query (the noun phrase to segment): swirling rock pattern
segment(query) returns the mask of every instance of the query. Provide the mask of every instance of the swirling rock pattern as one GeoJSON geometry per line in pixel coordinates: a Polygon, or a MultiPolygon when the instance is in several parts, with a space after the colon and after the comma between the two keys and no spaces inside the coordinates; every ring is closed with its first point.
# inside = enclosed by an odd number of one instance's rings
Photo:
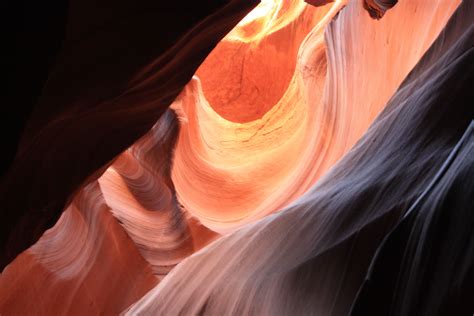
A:
{"type": "Polygon", "coordinates": [[[2,315],[70,315],[117,314],[144,294],[158,282],[153,274],[150,266],[140,255],[132,241],[112,215],[103,198],[97,182],[93,182],[81,190],[53,228],[47,231],[36,244],[16,258],[0,275],[0,310],[2,315]]]}
{"type": "Polygon", "coordinates": [[[2,265],[9,263],[0,275],[0,315],[84,315],[107,314],[148,315],[425,315],[471,313],[474,269],[472,198],[474,187],[473,28],[474,6],[471,1],[377,0],[321,1],[273,0],[253,1],[234,0],[226,2],[210,1],[187,19],[189,11],[174,7],[137,6],[119,1],[111,11],[98,7],[86,24],[81,19],[92,3],[71,1],[66,44],[26,130],[17,156],[0,186],[0,204],[2,208],[2,265]],[[168,37],[155,45],[145,35],[157,29],[154,23],[171,29],[168,37]],[[106,61],[108,53],[119,50],[125,53],[106,61]],[[122,15],[131,23],[117,23],[122,15]],[[124,64],[115,71],[119,58],[124,64]],[[101,28],[105,16],[110,23],[101,28]]]}
{"type": "Polygon", "coordinates": [[[439,1],[435,7],[423,1],[404,2],[394,9],[390,16],[376,22],[366,15],[362,5],[355,3],[349,4],[329,28],[324,27],[344,4],[339,2],[320,8],[296,8],[301,14],[284,27],[272,33],[264,40],[246,42],[236,37],[239,25],[216,48],[200,67],[180,99],[173,104],[184,117],[173,169],[173,180],[181,203],[206,226],[219,233],[227,233],[280,209],[303,194],[337,161],[348,151],[363,134],[403,80],[432,42],[456,6],[455,2],[439,1]],[[271,104],[270,111],[256,114],[253,120],[248,121],[235,113],[252,113],[249,108],[264,109],[265,94],[252,94],[252,90],[272,92],[267,101],[271,104]],[[303,32],[309,16],[319,20],[301,41],[292,23],[300,23],[304,26],[297,32],[303,32]],[[270,80],[261,79],[264,83],[258,85],[254,74],[259,68],[270,80]],[[268,66],[274,73],[267,73],[265,67],[256,68],[264,59],[276,61],[268,66]],[[297,62],[280,62],[281,55],[295,57],[297,62]],[[279,93],[277,81],[283,81],[284,92],[279,93]],[[429,21],[434,23],[428,32],[423,25],[429,21]],[[299,44],[298,54],[292,51],[290,46],[299,44]],[[235,84],[240,81],[249,82],[247,86],[235,84]],[[228,59],[229,55],[244,55],[228,59]],[[259,96],[260,104],[253,101],[259,96]],[[289,72],[293,77],[286,81],[289,72]],[[323,37],[326,29],[326,45],[323,37]],[[234,96],[229,103],[228,95],[234,96]],[[332,61],[327,65],[327,56],[332,61]]]}
{"type": "Polygon", "coordinates": [[[235,0],[224,2],[217,0],[208,0],[201,2],[172,3],[150,0],[135,2],[124,0],[114,1],[113,6],[108,0],[72,0],[69,5],[68,26],[65,42],[21,139],[16,157],[0,184],[1,225],[0,234],[0,264],[2,268],[20,253],[36,242],[45,230],[53,226],[60,216],[63,210],[81,188],[99,177],[111,163],[115,157],[149,131],[191,78],[199,65],[216,44],[256,5],[257,1],[235,0]]]}
{"type": "Polygon", "coordinates": [[[288,7],[288,10],[301,12],[290,23],[263,39],[247,42],[235,36],[240,26],[235,29],[216,48],[199,69],[179,100],[172,105],[184,116],[180,137],[177,145],[173,176],[179,198],[188,211],[197,217],[208,227],[218,232],[227,233],[279,209],[300,195],[311,186],[324,171],[319,165],[327,145],[326,129],[330,127],[325,120],[325,110],[320,105],[323,92],[326,64],[323,35],[324,27],[342,4],[337,4],[317,9],[288,7]],[[261,70],[264,77],[270,77],[274,80],[255,80],[263,60],[276,59],[268,67],[261,70]],[[248,116],[244,119],[236,113],[251,113],[248,108],[255,108],[262,112],[255,113],[250,121],[248,116]],[[235,81],[251,82],[246,86],[242,86],[235,92],[234,76],[238,77],[235,81]],[[232,77],[224,80],[221,72],[215,70],[217,65],[232,77]],[[228,94],[236,94],[229,107],[225,101],[228,94]],[[228,54],[244,55],[242,59],[227,59],[228,54]],[[268,91],[268,98],[256,91],[268,91]],[[286,55],[292,56],[296,61],[284,59],[286,55]],[[314,152],[322,152],[321,157],[315,157],[314,152]],[[253,102],[258,97],[260,103],[253,102]],[[302,28],[294,27],[301,24],[302,28]]]}
{"type": "MultiPolygon", "coordinates": [[[[344,157],[305,195],[284,209],[215,242],[202,251],[184,260],[162,282],[128,310],[128,314],[205,314],[304,315],[348,315],[372,258],[385,235],[425,192],[458,147],[464,133],[468,130],[467,143],[449,173],[455,178],[460,170],[472,170],[472,160],[469,154],[472,148],[472,133],[468,129],[474,116],[474,109],[470,104],[473,92],[470,85],[473,81],[472,38],[472,7],[466,3],[457,10],[469,10],[467,15],[457,13],[428,52],[404,81],[366,133],[344,157]]],[[[327,31],[332,34],[350,20],[352,10],[358,10],[356,3],[342,11],[327,31]]],[[[402,312],[416,306],[416,300],[400,304],[402,312]]],[[[447,295],[442,298],[452,304],[460,297],[441,291],[447,295]]],[[[365,316],[372,305],[368,302],[358,313],[365,316]]],[[[463,242],[469,242],[473,229],[461,236],[463,242]]],[[[449,190],[449,180],[439,188],[447,194],[449,190]]],[[[463,264],[473,264],[472,252],[463,264]]],[[[442,285],[447,285],[448,278],[439,279],[442,285]]],[[[371,37],[366,44],[359,42],[361,46],[373,44],[371,37]]],[[[401,299],[404,295],[402,286],[399,293],[401,299]]],[[[449,276],[454,271],[442,270],[449,276]]],[[[380,81],[386,75],[380,71],[380,81]]]]}
{"type": "Polygon", "coordinates": [[[177,201],[173,184],[171,180],[171,163],[174,148],[178,134],[178,120],[172,111],[168,110],[150,131],[129,149],[120,155],[99,180],[100,186],[106,202],[111,208],[113,214],[121,223],[138,247],[142,255],[152,266],[155,273],[161,277],[167,274],[171,268],[204,244],[212,240],[215,235],[211,232],[195,236],[197,243],[193,241],[192,231],[189,225],[199,225],[195,222],[188,223],[189,217],[183,211],[177,201]]]}
{"type": "Polygon", "coordinates": [[[0,309],[2,313],[15,315],[34,314],[48,315],[55,314],[117,314],[142,296],[179,262],[217,237],[216,233],[209,231],[198,221],[182,210],[177,201],[171,177],[173,150],[178,135],[179,127],[177,117],[171,110],[167,110],[153,128],[130,148],[119,156],[99,179],[82,189],[54,227],[46,232],[39,241],[10,264],[0,276],[0,309]],[[35,297],[47,295],[48,299],[36,301],[35,297]]]}

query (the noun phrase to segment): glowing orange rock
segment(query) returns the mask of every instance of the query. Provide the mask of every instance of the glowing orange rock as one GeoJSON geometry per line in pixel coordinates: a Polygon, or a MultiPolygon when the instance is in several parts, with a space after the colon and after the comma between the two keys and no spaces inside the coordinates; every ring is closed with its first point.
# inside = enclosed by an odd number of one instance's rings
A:
{"type": "Polygon", "coordinates": [[[120,155],[110,168],[105,172],[99,180],[101,191],[107,204],[116,218],[121,222],[125,230],[136,244],[141,254],[152,266],[154,273],[161,278],[167,274],[173,267],[183,259],[215,238],[217,234],[210,232],[206,233],[204,226],[199,230],[200,224],[195,220],[191,220],[189,214],[183,211],[177,201],[173,184],[170,177],[173,152],[179,128],[176,116],[170,111],[166,111],[154,127],[128,150],[120,155]]]}
{"type": "MultiPolygon", "coordinates": [[[[353,1],[340,13],[347,1],[338,1],[316,8],[301,1],[264,1],[253,11],[216,47],[172,106],[182,123],[179,132],[175,116],[169,110],[149,133],[120,155],[99,180],[82,188],[54,228],[45,233],[39,242],[17,258],[0,276],[0,312],[8,314],[118,313],[138,300],[130,311],[198,313],[206,310],[238,312],[258,310],[257,304],[245,304],[262,295],[269,295],[261,310],[275,312],[277,307],[287,308],[274,298],[286,297],[281,285],[298,278],[288,272],[329,250],[333,244],[344,243],[346,235],[357,234],[358,226],[349,220],[360,215],[338,206],[339,183],[323,177],[320,185],[313,187],[344,155],[353,150],[336,174],[342,178],[349,172],[356,152],[365,157],[364,147],[357,143],[438,34],[457,5],[459,1],[404,1],[393,8],[379,21],[371,19],[365,8],[378,19],[396,2],[379,0],[353,1]],[[281,212],[240,230],[205,248],[172,270],[181,261],[219,237],[277,211],[281,212]],[[332,211],[346,218],[353,225],[341,226],[332,211]],[[160,280],[164,281],[140,300],[160,280]],[[344,234],[332,236],[339,228],[344,234]],[[35,297],[40,295],[43,299],[36,304],[35,297]],[[58,305],[59,295],[65,300],[58,305]]],[[[310,275],[320,282],[313,282],[311,295],[319,294],[324,282],[317,278],[322,272],[318,270],[310,275]]],[[[363,143],[370,147],[378,138],[370,129],[363,143]]],[[[364,190],[372,194],[370,183],[358,183],[362,202],[364,190]]],[[[326,311],[333,307],[314,301],[316,308],[326,311]]],[[[344,196],[351,196],[351,186],[345,183],[344,196]]],[[[360,220],[377,220],[374,212],[360,220]]],[[[417,186],[406,200],[420,193],[417,186]]],[[[318,6],[327,1],[311,1],[318,6]]]]}
{"type": "Polygon", "coordinates": [[[0,275],[0,310],[2,315],[80,315],[117,314],[140,297],[158,282],[150,266],[140,255],[133,243],[113,216],[103,200],[98,184],[94,182],[83,189],[68,208],[54,227],[46,232],[36,244],[16,258],[0,275]]]}
{"type": "Polygon", "coordinates": [[[285,8],[276,2],[264,2],[257,9],[272,12],[269,16],[257,11],[245,19],[223,40],[199,68],[195,77],[172,107],[182,114],[182,128],[176,151],[173,178],[180,202],[206,226],[217,232],[226,233],[275,211],[292,202],[307,190],[339,159],[346,153],[364,133],[406,75],[429,46],[458,3],[441,1],[436,6],[418,2],[399,5],[380,21],[371,19],[362,6],[350,5],[351,17],[361,16],[359,24],[337,23],[326,33],[326,40],[330,48],[326,53],[323,35],[324,28],[344,5],[343,1],[316,8],[297,1],[288,1],[285,8]],[[418,26],[421,21],[433,21],[429,29],[418,26]],[[326,56],[334,61],[326,67],[326,56]]]}
{"type": "Polygon", "coordinates": [[[217,46],[206,59],[197,72],[197,76],[201,79],[203,92],[211,107],[223,118],[233,122],[244,123],[259,119],[278,103],[287,90],[291,80],[294,75],[297,62],[297,54],[303,40],[309,32],[324,16],[329,11],[328,7],[317,9],[298,0],[286,1],[274,1],[264,1],[243,19],[217,46]]]}
{"type": "Polygon", "coordinates": [[[281,19],[274,19],[279,28],[267,26],[268,33],[263,34],[261,30],[250,39],[239,35],[247,24],[237,26],[218,46],[199,69],[196,76],[173,106],[182,115],[182,127],[176,150],[173,171],[173,178],[180,201],[186,209],[208,227],[219,232],[227,232],[272,212],[292,201],[310,187],[321,173],[314,161],[323,158],[314,155],[323,150],[321,140],[325,138],[327,125],[320,117],[324,109],[319,103],[323,93],[326,66],[323,39],[324,27],[341,6],[339,2],[333,5],[320,8],[314,8],[300,1],[289,1],[287,14],[281,13],[281,19]],[[231,100],[231,106],[227,107],[228,96],[231,100]],[[253,112],[248,110],[253,108],[258,109],[253,112]],[[244,118],[238,113],[246,113],[244,118]]]}
{"type": "MultiPolygon", "coordinates": [[[[422,57],[460,2],[402,1],[387,13],[380,21],[370,18],[361,1],[351,1],[329,25],[326,32],[328,67],[324,96],[321,103],[313,104],[320,112],[317,123],[325,133],[312,134],[321,146],[311,154],[318,158],[310,170],[321,174],[333,166],[306,194],[277,212],[221,238],[182,262],[156,287],[127,310],[128,315],[144,314],[275,315],[348,315],[377,247],[401,216],[433,183],[451,152],[456,152],[458,141],[471,123],[470,135],[471,141],[473,109],[467,96],[473,77],[462,72],[472,62],[472,26],[473,6],[466,2],[426,55],[422,57]],[[445,103],[452,98],[457,98],[451,105],[445,103]]],[[[219,153],[225,143],[213,140],[226,136],[224,128],[215,130],[211,137],[212,117],[217,115],[204,102],[196,79],[181,101],[188,120],[189,144],[178,144],[174,179],[181,197],[192,191],[191,183],[200,188],[200,176],[212,182],[212,174],[198,174],[183,191],[184,172],[178,177],[180,168],[184,168],[184,154],[200,156],[203,163],[195,166],[207,167],[204,162],[214,165],[212,151],[219,153]],[[199,147],[190,147],[196,142],[199,147]]],[[[227,226],[230,215],[220,217],[216,207],[212,215],[195,213],[207,224],[218,228],[227,226]]],[[[465,180],[473,159],[467,159],[473,148],[471,142],[465,146],[459,169],[465,180]]],[[[235,169],[218,166],[224,176],[219,177],[221,192],[233,185],[238,188],[238,182],[226,181],[235,169]]],[[[250,178],[244,188],[259,189],[262,172],[245,174],[250,178]]],[[[283,166],[289,157],[276,153],[272,158],[283,166]]],[[[317,49],[306,51],[303,46],[303,52],[313,57],[313,63],[319,61],[317,49]]],[[[203,201],[198,194],[191,197],[197,209],[203,201]]],[[[236,197],[235,203],[246,207],[246,199],[236,197]]],[[[229,199],[220,202],[223,209],[227,210],[229,199]]],[[[233,225],[246,220],[235,217],[233,225]]],[[[213,199],[212,192],[200,194],[213,199]]],[[[269,181],[264,186],[271,187],[275,182],[269,181]]],[[[225,127],[231,124],[223,120],[221,125],[225,127]]],[[[422,255],[417,249],[415,261],[422,255]]],[[[449,181],[458,182],[449,174],[449,181]]],[[[415,284],[420,279],[409,279],[415,284]]],[[[202,212],[211,212],[203,206],[202,212]]],[[[188,167],[188,178],[192,174],[188,167]]]]}
{"type": "Polygon", "coordinates": [[[217,234],[208,230],[182,210],[178,204],[170,177],[172,154],[178,131],[177,118],[171,111],[166,111],[153,129],[128,150],[121,154],[99,180],[83,188],[53,228],[47,231],[35,245],[22,254],[7,267],[0,276],[0,310],[3,315],[20,315],[29,314],[52,315],[117,314],[144,294],[152,287],[180,261],[216,238],[217,234]]]}

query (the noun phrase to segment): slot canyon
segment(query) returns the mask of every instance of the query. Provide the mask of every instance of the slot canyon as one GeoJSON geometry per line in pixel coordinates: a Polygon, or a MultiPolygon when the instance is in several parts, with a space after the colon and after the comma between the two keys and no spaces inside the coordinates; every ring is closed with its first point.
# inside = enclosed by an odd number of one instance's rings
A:
{"type": "Polygon", "coordinates": [[[0,185],[1,242],[0,315],[362,315],[474,315],[474,178],[474,0],[223,0],[181,1],[71,0],[52,3],[56,11],[25,6],[19,14],[25,21],[15,46],[23,52],[11,60],[15,76],[9,77],[13,100],[8,103],[18,111],[8,120],[15,128],[4,133],[13,145],[5,146],[0,185]]]}

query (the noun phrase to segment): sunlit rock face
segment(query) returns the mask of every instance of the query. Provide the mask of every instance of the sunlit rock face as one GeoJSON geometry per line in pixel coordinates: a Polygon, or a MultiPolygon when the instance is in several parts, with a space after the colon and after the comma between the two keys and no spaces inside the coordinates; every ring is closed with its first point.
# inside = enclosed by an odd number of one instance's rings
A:
{"type": "Polygon", "coordinates": [[[152,266],[155,274],[160,277],[166,275],[175,265],[198,249],[212,240],[216,234],[208,230],[183,211],[177,201],[173,183],[170,178],[172,156],[179,129],[177,117],[172,111],[166,111],[152,130],[125,152],[121,154],[99,180],[100,186],[106,202],[110,207],[113,214],[122,224],[125,229],[137,246],[141,254],[152,266]]]}
{"type": "Polygon", "coordinates": [[[306,191],[339,159],[348,151],[363,134],[398,86],[433,41],[457,5],[455,1],[440,1],[435,6],[424,1],[400,4],[388,17],[380,21],[371,19],[360,4],[349,4],[344,15],[327,30],[326,26],[343,5],[342,1],[315,8],[300,1],[263,2],[225,37],[199,68],[196,75],[173,106],[182,114],[182,128],[176,151],[173,178],[180,201],[190,213],[197,217],[208,227],[217,232],[227,233],[283,207],[306,191]],[[431,22],[429,30],[423,26],[431,22]]]}
{"type": "Polygon", "coordinates": [[[188,211],[200,219],[205,225],[218,232],[228,232],[276,210],[303,193],[315,180],[319,172],[314,153],[321,150],[324,145],[319,141],[327,127],[321,118],[323,110],[319,105],[322,96],[326,69],[323,34],[325,25],[340,7],[340,4],[316,9],[297,0],[272,4],[278,8],[266,8],[266,3],[262,1],[263,10],[269,10],[268,15],[247,17],[222,41],[199,68],[196,75],[173,106],[182,117],[182,128],[176,150],[173,178],[180,200],[188,211]]]}
{"type": "MultiPolygon", "coordinates": [[[[0,275],[0,315],[87,315],[124,313],[130,315],[434,315],[454,310],[470,313],[474,308],[467,293],[472,292],[474,264],[472,213],[474,124],[473,91],[473,37],[474,5],[468,1],[383,0],[339,1],[262,0],[252,11],[252,3],[234,0],[210,12],[172,42],[156,59],[134,63],[133,55],[123,62],[129,69],[127,82],[109,86],[106,71],[93,84],[104,83],[100,101],[89,103],[91,95],[78,93],[59,115],[54,117],[54,99],[44,101],[45,112],[33,116],[32,125],[45,121],[45,131],[31,149],[26,135],[23,153],[31,152],[45,159],[53,183],[43,195],[30,193],[19,205],[23,217],[9,233],[8,251],[1,259],[10,263],[0,275]],[[59,138],[44,139],[56,124],[66,124],[69,119],[88,135],[74,145],[83,151],[84,167],[72,169],[81,177],[61,181],[61,165],[57,169],[46,159],[56,150],[61,159],[72,159],[64,141],[72,130],[66,128],[59,138]],[[56,224],[53,207],[68,196],[69,201],[56,224]],[[45,219],[35,224],[35,208],[46,203],[45,219]],[[40,239],[12,261],[12,255],[44,232],[40,239]],[[49,142],[52,149],[42,156],[41,147],[49,142]],[[91,123],[97,135],[92,138],[86,122],[91,123]],[[431,279],[442,291],[432,290],[431,279]],[[24,241],[12,242],[24,232],[24,241]],[[45,221],[55,224],[48,231],[45,221]],[[58,197],[48,204],[47,196],[58,197]]],[[[19,161],[3,185],[13,183],[12,188],[0,190],[0,201],[15,202],[5,194],[16,191],[12,176],[35,166],[26,159],[19,161]]],[[[63,70],[52,80],[68,79],[63,70]]],[[[54,84],[46,95],[54,95],[54,84]]],[[[77,91],[87,90],[84,82],[77,91]]]]}
{"type": "MultiPolygon", "coordinates": [[[[397,251],[402,258],[403,278],[399,291],[396,287],[386,288],[379,281],[378,288],[372,288],[369,274],[367,292],[358,299],[357,294],[378,246],[404,214],[418,208],[421,197],[427,197],[412,229],[414,236],[427,234],[429,229],[441,223],[431,219],[430,203],[438,213],[449,201],[450,192],[468,193],[472,188],[472,157],[474,109],[471,104],[473,75],[472,29],[473,5],[465,2],[432,47],[422,59],[422,54],[436,38],[436,33],[426,34],[425,24],[437,16],[440,32],[457,4],[438,2],[436,7],[422,0],[398,3],[381,21],[371,21],[360,2],[351,2],[327,28],[328,76],[325,93],[325,104],[330,107],[342,104],[333,118],[362,131],[367,121],[350,120],[356,109],[363,109],[375,117],[378,102],[387,102],[384,109],[352,149],[304,195],[280,211],[220,239],[181,263],[162,282],[128,310],[129,315],[165,314],[254,315],[345,315],[352,313],[356,315],[414,314],[431,315],[450,309],[468,311],[474,307],[466,295],[471,287],[473,259],[472,246],[473,232],[467,223],[458,241],[464,246],[435,248],[462,260],[451,265],[459,270],[444,270],[442,266],[430,274],[440,287],[449,286],[451,290],[434,291],[423,274],[427,262],[436,266],[444,257],[430,256],[437,253],[431,240],[410,241],[407,248],[388,248],[397,251]],[[383,297],[386,305],[370,300],[383,297]],[[405,301],[408,288],[413,296],[405,301]],[[390,305],[392,297],[399,305],[390,305]],[[471,189],[459,189],[464,184],[471,189]],[[456,274],[457,281],[449,279],[456,274]],[[470,248],[467,255],[463,247],[470,248]],[[404,249],[418,251],[406,253],[404,249]],[[410,74],[401,82],[415,64],[410,74]]],[[[460,197],[459,211],[471,224],[472,203],[460,197]]],[[[386,262],[385,266],[396,279],[399,266],[391,266],[386,262]]],[[[348,131],[335,129],[330,140],[344,141],[337,135],[348,131]]],[[[455,237],[455,232],[445,232],[452,241],[455,237]]],[[[385,274],[377,273],[377,280],[383,279],[385,274]]],[[[454,213],[447,218],[460,218],[454,213]]]]}

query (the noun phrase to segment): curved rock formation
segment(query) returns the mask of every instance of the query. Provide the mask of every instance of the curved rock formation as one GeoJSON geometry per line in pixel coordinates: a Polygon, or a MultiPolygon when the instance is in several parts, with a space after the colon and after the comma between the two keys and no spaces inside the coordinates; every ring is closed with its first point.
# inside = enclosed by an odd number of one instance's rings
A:
{"type": "Polygon", "coordinates": [[[289,41],[285,32],[295,33],[292,23],[271,34],[268,39],[248,43],[236,40],[234,35],[239,26],[222,41],[200,67],[194,81],[185,89],[183,97],[172,106],[180,109],[184,116],[180,137],[177,145],[173,176],[180,202],[207,227],[221,233],[227,233],[280,209],[304,193],[337,161],[354,145],[386,103],[406,75],[413,67],[432,42],[458,3],[441,1],[435,7],[424,1],[403,2],[383,20],[375,21],[365,14],[362,6],[352,3],[344,9],[344,14],[328,29],[326,34],[327,54],[323,37],[325,26],[344,4],[340,2],[310,11],[305,7],[293,22],[305,24],[309,11],[320,20],[301,42],[298,54],[293,54],[287,43],[298,42],[299,33],[291,35],[289,41]],[[265,93],[253,95],[251,90],[275,92],[272,108],[247,122],[231,113],[252,113],[249,108],[264,109],[265,93]],[[263,80],[262,84],[256,86],[255,71],[275,80],[263,80]],[[296,58],[296,63],[280,63],[280,54],[296,58]],[[266,66],[276,74],[266,73],[266,67],[258,67],[263,59],[273,61],[266,66]],[[280,95],[275,82],[281,81],[286,90],[280,95]],[[288,69],[293,73],[292,81],[285,82],[288,69]],[[237,94],[230,104],[226,96],[237,94]],[[427,22],[433,23],[428,32],[425,27],[427,22]],[[326,66],[326,54],[332,63],[326,66]],[[240,86],[234,82],[243,82],[248,84],[240,86]],[[260,104],[253,102],[258,95],[260,104]]]}
{"type": "Polygon", "coordinates": [[[471,1],[377,0],[304,1],[300,0],[224,1],[212,0],[181,5],[118,1],[112,4],[73,0],[69,9],[67,37],[60,56],[22,138],[16,158],[0,185],[2,265],[7,265],[0,275],[0,315],[89,315],[108,314],[151,315],[424,315],[472,313],[474,306],[470,297],[474,289],[474,243],[472,201],[474,190],[474,54],[474,5],[471,1]]]}
{"type": "Polygon", "coordinates": [[[323,38],[324,26],[341,7],[339,2],[332,6],[309,10],[306,5],[295,21],[313,26],[315,17],[321,19],[311,30],[303,41],[301,33],[294,34],[295,27],[292,23],[270,35],[269,39],[246,43],[235,39],[233,35],[239,28],[230,33],[230,39],[224,39],[198,70],[197,75],[184,92],[183,96],[173,105],[183,116],[182,128],[176,150],[173,177],[180,201],[190,213],[197,217],[205,225],[215,231],[225,233],[279,209],[300,195],[311,186],[323,170],[319,170],[317,159],[315,152],[323,151],[326,145],[325,132],[326,126],[324,109],[319,106],[323,91],[326,66],[323,38]],[[220,71],[213,71],[218,63],[230,74],[231,80],[238,68],[247,69],[251,73],[261,70],[265,76],[270,76],[280,83],[254,85],[255,78],[245,72],[237,74],[242,82],[250,82],[250,86],[241,86],[243,92],[255,89],[277,93],[268,99],[271,109],[247,122],[241,122],[241,118],[233,116],[237,111],[245,113],[249,107],[263,108],[253,101],[257,95],[243,93],[233,100],[231,112],[219,104],[210,103],[222,95],[232,94],[232,84],[225,81],[218,87],[212,83],[225,78],[220,71]],[[226,57],[233,46],[237,49],[236,53],[245,55],[237,64],[226,57]],[[262,60],[275,58],[275,62],[268,63],[268,69],[273,69],[275,74],[266,73],[265,68],[258,67],[262,60]],[[292,56],[296,61],[279,62],[284,55],[292,56]],[[294,42],[297,47],[302,42],[298,55],[296,49],[285,44],[294,42]],[[284,88],[280,95],[275,87],[279,85],[284,88]],[[260,52],[254,55],[253,50],[260,52]]]}
{"type": "Polygon", "coordinates": [[[216,238],[217,234],[208,230],[197,220],[189,216],[178,204],[171,176],[172,156],[179,129],[177,117],[171,110],[167,110],[150,131],[130,148],[119,156],[100,178],[82,189],[54,227],[46,232],[37,243],[14,260],[0,276],[0,311],[8,315],[23,315],[28,314],[53,315],[117,314],[142,296],[180,261],[216,238]],[[45,294],[47,299],[35,300],[45,294]]]}
{"type": "Polygon", "coordinates": [[[0,274],[0,311],[2,315],[80,315],[117,314],[144,294],[158,282],[152,273],[151,267],[140,255],[133,243],[112,215],[101,194],[97,182],[93,182],[84,188],[63,213],[56,225],[45,233],[37,243],[19,256],[0,274]]]}
{"type": "Polygon", "coordinates": [[[138,247],[142,255],[152,266],[155,273],[159,276],[164,276],[180,261],[214,238],[213,232],[204,233],[201,228],[199,235],[193,234],[189,225],[196,226],[198,222],[190,220],[188,215],[183,212],[177,201],[174,186],[171,180],[171,163],[174,148],[178,134],[178,120],[172,111],[168,110],[150,131],[129,149],[118,157],[113,164],[99,179],[100,186],[106,202],[114,215],[121,223],[138,247]]]}
{"type": "Polygon", "coordinates": [[[472,228],[474,224],[472,205],[474,170],[474,121],[471,124],[434,179],[420,197],[412,206],[403,219],[384,241],[372,262],[369,274],[360,291],[352,309],[352,315],[444,315],[453,312],[468,315],[474,308],[470,295],[474,292],[474,251],[473,246],[474,234],[472,228]]]}
{"type": "MultiPolygon", "coordinates": [[[[457,10],[468,13],[455,15],[437,41],[404,81],[364,136],[309,192],[286,208],[215,242],[178,265],[162,282],[128,310],[129,314],[260,314],[283,315],[292,314],[345,315],[349,312],[373,255],[387,233],[427,189],[457,145],[474,116],[474,109],[471,105],[473,76],[472,43],[472,6],[466,2],[457,10]]],[[[341,12],[328,30],[328,35],[334,34],[353,19],[364,16],[352,14],[360,10],[356,1],[341,12]]],[[[370,78],[380,83],[387,78],[386,73],[380,71],[379,76],[370,78]]],[[[461,159],[462,168],[472,168],[471,159],[461,159]]],[[[353,61],[357,60],[357,52],[346,50],[353,61]]],[[[371,37],[366,43],[358,43],[361,47],[374,44],[371,37]]],[[[388,31],[391,24],[389,16],[385,16],[388,31]]],[[[401,5],[393,9],[394,19],[396,10],[405,10],[401,5]]],[[[387,69],[392,69],[394,65],[387,59],[387,69]]],[[[459,298],[447,296],[446,300],[453,302],[459,298]]],[[[413,37],[413,43],[419,43],[419,38],[413,37]]],[[[465,242],[469,235],[463,234],[465,242]]]]}
{"type": "Polygon", "coordinates": [[[1,226],[0,232],[1,268],[38,240],[45,230],[53,226],[68,203],[78,191],[88,183],[99,177],[114,158],[148,132],[190,79],[199,65],[216,44],[256,5],[256,1],[234,0],[224,3],[218,0],[173,4],[165,2],[147,1],[137,3],[124,0],[116,1],[79,1],[73,0],[69,5],[68,28],[63,48],[43,90],[40,100],[32,114],[24,132],[14,161],[0,184],[1,226]]]}

